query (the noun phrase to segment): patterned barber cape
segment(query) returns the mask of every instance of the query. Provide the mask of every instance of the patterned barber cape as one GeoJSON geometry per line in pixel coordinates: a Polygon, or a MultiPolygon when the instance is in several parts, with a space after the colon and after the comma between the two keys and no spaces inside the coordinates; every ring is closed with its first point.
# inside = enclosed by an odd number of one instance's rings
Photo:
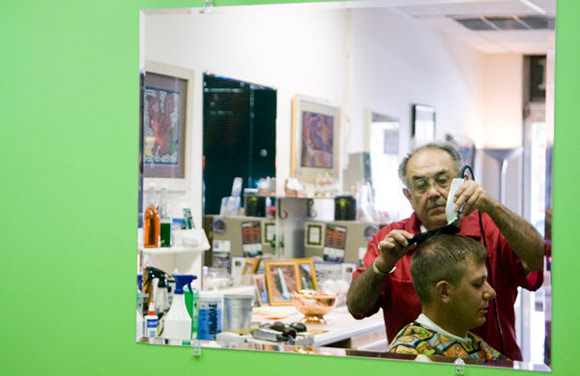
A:
{"type": "Polygon", "coordinates": [[[417,321],[414,321],[403,328],[397,335],[388,347],[387,352],[402,354],[408,354],[439,355],[458,358],[477,358],[491,360],[499,359],[506,360],[507,358],[499,352],[490,346],[482,339],[469,331],[465,341],[452,338],[444,334],[426,327],[417,321]]]}

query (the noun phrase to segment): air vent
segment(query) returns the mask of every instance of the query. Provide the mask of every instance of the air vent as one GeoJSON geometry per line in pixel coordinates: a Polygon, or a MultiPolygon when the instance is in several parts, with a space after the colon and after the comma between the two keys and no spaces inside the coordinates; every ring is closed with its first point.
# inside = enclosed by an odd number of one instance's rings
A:
{"type": "Polygon", "coordinates": [[[520,30],[554,30],[555,22],[553,17],[541,16],[511,16],[503,17],[491,16],[487,17],[485,16],[465,18],[466,17],[452,17],[453,19],[468,29],[475,31],[484,31],[499,30],[503,31],[520,30]]]}

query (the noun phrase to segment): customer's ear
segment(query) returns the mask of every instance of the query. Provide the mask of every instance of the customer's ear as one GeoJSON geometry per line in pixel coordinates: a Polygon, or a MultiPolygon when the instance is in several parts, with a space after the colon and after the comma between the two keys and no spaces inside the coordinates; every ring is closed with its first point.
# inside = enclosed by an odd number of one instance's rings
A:
{"type": "Polygon", "coordinates": [[[406,187],[402,189],[402,191],[404,195],[408,200],[410,203],[411,201],[411,193],[408,188],[407,189],[406,187]]]}
{"type": "Polygon", "coordinates": [[[435,286],[436,298],[440,301],[445,304],[447,304],[451,301],[450,294],[452,287],[452,285],[447,281],[439,281],[435,286]]]}

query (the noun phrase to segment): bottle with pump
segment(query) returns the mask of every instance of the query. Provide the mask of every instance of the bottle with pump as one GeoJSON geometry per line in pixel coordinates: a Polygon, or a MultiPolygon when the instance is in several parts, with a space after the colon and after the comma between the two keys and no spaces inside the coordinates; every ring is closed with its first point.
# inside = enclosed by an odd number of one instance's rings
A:
{"type": "Polygon", "coordinates": [[[152,304],[155,309],[155,303],[160,301],[159,298],[155,299],[157,294],[159,290],[159,283],[163,286],[167,286],[167,282],[168,274],[162,270],[151,266],[147,266],[144,268],[143,279],[143,286],[142,290],[143,298],[142,310],[143,316],[147,314],[149,306],[152,304]]]}
{"type": "Polygon", "coordinates": [[[175,289],[172,304],[168,312],[165,317],[164,330],[163,337],[167,339],[170,344],[174,344],[181,345],[190,341],[192,336],[192,319],[189,314],[186,306],[184,294],[184,286],[188,285],[189,291],[193,293],[191,282],[197,278],[195,275],[189,275],[173,274],[175,281],[175,289]]]}
{"type": "Polygon", "coordinates": [[[155,312],[158,317],[158,332],[159,336],[162,336],[164,331],[165,316],[170,308],[168,295],[169,289],[166,278],[158,278],[158,282],[154,289],[153,298],[153,304],[155,312]]]}
{"type": "Polygon", "coordinates": [[[160,217],[157,208],[155,198],[155,185],[151,184],[149,187],[147,201],[147,206],[144,211],[144,248],[155,248],[159,247],[160,227],[160,217]]]}
{"type": "Polygon", "coordinates": [[[160,230],[160,247],[171,247],[172,243],[172,219],[169,213],[168,193],[166,185],[162,185],[161,190],[159,204],[160,230]]]}

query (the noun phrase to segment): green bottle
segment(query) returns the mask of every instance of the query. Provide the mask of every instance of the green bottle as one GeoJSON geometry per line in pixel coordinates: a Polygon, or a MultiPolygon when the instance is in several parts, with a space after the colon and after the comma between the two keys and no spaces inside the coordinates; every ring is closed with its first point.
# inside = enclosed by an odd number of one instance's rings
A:
{"type": "Polygon", "coordinates": [[[167,186],[163,185],[161,188],[161,192],[159,204],[160,228],[160,247],[171,247],[172,243],[172,219],[169,213],[169,206],[168,199],[167,186]]]}

